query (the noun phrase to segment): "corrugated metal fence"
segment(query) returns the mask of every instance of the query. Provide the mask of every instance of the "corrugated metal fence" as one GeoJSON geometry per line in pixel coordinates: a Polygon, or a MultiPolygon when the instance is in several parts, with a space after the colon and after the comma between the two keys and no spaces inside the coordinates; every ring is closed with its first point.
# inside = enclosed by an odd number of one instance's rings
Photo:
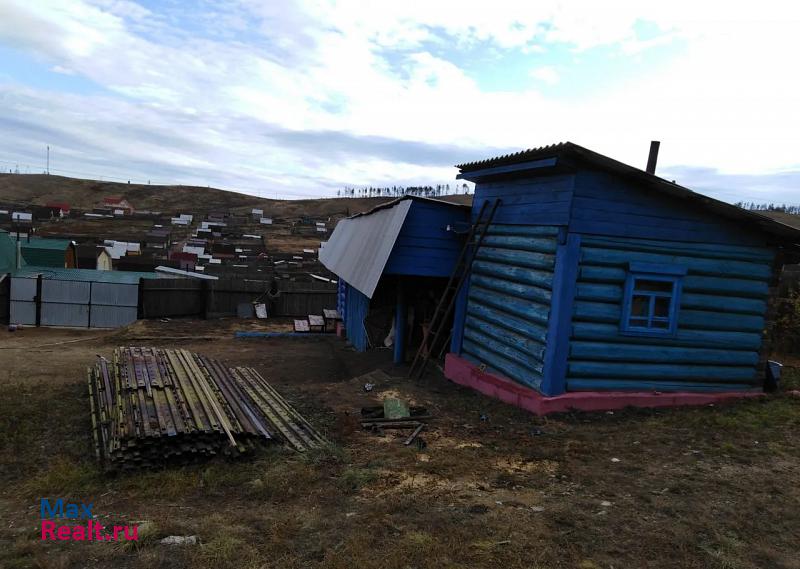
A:
{"type": "Polygon", "coordinates": [[[141,291],[140,318],[193,316],[209,318],[235,315],[239,304],[259,301],[268,305],[271,316],[306,316],[310,314],[322,314],[323,308],[335,308],[337,304],[335,284],[320,282],[305,282],[277,281],[278,295],[269,295],[270,282],[233,279],[221,279],[217,281],[199,281],[191,279],[142,280],[141,291]]]}
{"type": "Polygon", "coordinates": [[[10,285],[10,322],[28,325],[111,328],[127,325],[137,319],[138,289],[137,284],[43,279],[20,277],[12,277],[10,285]]]}

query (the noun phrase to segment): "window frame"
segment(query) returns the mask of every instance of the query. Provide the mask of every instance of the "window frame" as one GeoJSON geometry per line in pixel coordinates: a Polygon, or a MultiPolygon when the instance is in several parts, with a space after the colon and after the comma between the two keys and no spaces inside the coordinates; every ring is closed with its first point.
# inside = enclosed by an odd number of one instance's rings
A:
{"type": "MultiPolygon", "coordinates": [[[[680,308],[683,278],[687,273],[687,268],[679,265],[630,262],[625,282],[620,325],[620,332],[624,335],[650,337],[672,337],[676,335],[678,326],[678,316],[680,308]],[[661,328],[632,326],[630,323],[635,284],[637,280],[646,280],[666,282],[672,283],[672,288],[667,327],[661,328]]],[[[644,294],[651,297],[666,296],[665,294],[648,294],[645,290],[644,294]]],[[[648,313],[648,320],[652,322],[653,315],[648,313]]]]}

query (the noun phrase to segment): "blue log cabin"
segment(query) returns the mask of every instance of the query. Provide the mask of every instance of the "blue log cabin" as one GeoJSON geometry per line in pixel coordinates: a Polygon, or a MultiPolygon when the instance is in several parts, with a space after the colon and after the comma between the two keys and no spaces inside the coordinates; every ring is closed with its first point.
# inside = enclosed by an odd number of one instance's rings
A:
{"type": "Polygon", "coordinates": [[[445,369],[447,378],[538,413],[571,409],[600,410],[632,405],[653,406],[700,403],[761,392],[766,351],[764,335],[770,295],[788,255],[795,255],[800,230],[700,194],[569,142],[459,166],[458,178],[474,182],[473,221],[484,202],[502,200],[457,301],[453,335],[445,369]]]}
{"type": "Polygon", "coordinates": [[[405,362],[407,350],[421,343],[421,324],[432,312],[457,261],[470,225],[470,207],[441,200],[412,196],[406,196],[378,206],[367,212],[341,220],[319,254],[320,261],[339,278],[338,308],[343,320],[347,338],[357,351],[364,351],[371,347],[393,346],[395,364],[405,362]]]}

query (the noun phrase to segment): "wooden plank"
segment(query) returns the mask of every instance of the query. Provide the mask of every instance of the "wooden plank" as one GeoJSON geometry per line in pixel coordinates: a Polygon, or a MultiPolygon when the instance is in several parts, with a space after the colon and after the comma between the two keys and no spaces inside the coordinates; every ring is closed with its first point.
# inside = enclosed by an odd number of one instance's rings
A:
{"type": "Polygon", "coordinates": [[[543,361],[543,357],[545,345],[540,336],[538,338],[534,337],[526,336],[515,331],[505,329],[470,315],[468,315],[465,321],[465,326],[477,333],[487,337],[501,339],[511,347],[520,352],[526,354],[539,361],[543,361]]]}
{"type": "Polygon", "coordinates": [[[724,381],[743,382],[752,381],[755,377],[755,368],[751,366],[727,366],[676,364],[662,363],[597,362],[569,361],[567,376],[574,377],[632,379],[685,380],[706,380],[715,379],[724,381]]]}
{"type": "Polygon", "coordinates": [[[739,382],[723,383],[701,382],[657,381],[639,379],[635,380],[623,379],[602,379],[590,380],[579,378],[567,378],[567,390],[572,391],[631,391],[640,392],[644,391],[667,392],[719,392],[742,391],[754,391],[754,384],[750,382],[739,382]]]}
{"type": "Polygon", "coordinates": [[[723,259],[718,260],[697,258],[683,255],[674,255],[603,249],[586,246],[582,248],[582,262],[588,264],[619,266],[625,267],[631,262],[659,263],[681,265],[687,267],[692,274],[698,274],[714,276],[728,276],[736,278],[755,280],[771,279],[772,269],[769,264],[723,259]]]}
{"type": "Polygon", "coordinates": [[[468,310],[472,310],[472,305],[478,305],[501,311],[518,317],[530,319],[536,323],[546,325],[548,320],[549,312],[549,306],[532,302],[526,302],[521,299],[514,297],[502,295],[492,291],[487,290],[477,286],[471,286],[468,295],[469,302],[468,310]]]}
{"type": "Polygon", "coordinates": [[[737,350],[757,351],[760,347],[762,338],[760,332],[756,333],[729,331],[715,331],[684,329],[679,328],[674,338],[656,338],[637,336],[619,336],[619,323],[610,324],[581,322],[573,322],[572,329],[572,340],[600,341],[624,344],[660,345],[669,346],[707,348],[723,348],[737,350]]]}
{"type": "Polygon", "coordinates": [[[546,305],[550,303],[552,296],[551,290],[533,285],[514,282],[492,276],[481,274],[472,274],[471,283],[484,289],[495,291],[499,293],[518,297],[525,300],[529,300],[546,305]]]}
{"type": "Polygon", "coordinates": [[[487,261],[476,260],[473,264],[472,269],[472,274],[479,274],[519,283],[531,285],[546,289],[551,289],[552,285],[552,272],[550,271],[520,267],[506,264],[487,261]]]}
{"type": "Polygon", "coordinates": [[[545,344],[546,326],[545,322],[536,322],[501,311],[474,302],[466,305],[466,313],[467,316],[491,323],[508,332],[518,332],[524,335],[545,344]]]}
{"type": "Polygon", "coordinates": [[[623,344],[615,342],[591,342],[572,340],[569,350],[571,361],[608,361],[653,363],[668,362],[675,364],[709,364],[755,366],[758,361],[757,351],[741,351],[726,349],[715,349],[688,347],[665,346],[654,343],[649,345],[643,344],[623,344]]]}

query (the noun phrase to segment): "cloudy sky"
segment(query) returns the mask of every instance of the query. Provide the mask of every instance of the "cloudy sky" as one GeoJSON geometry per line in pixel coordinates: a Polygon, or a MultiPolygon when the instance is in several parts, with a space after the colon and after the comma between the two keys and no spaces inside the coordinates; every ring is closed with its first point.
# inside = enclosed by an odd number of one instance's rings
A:
{"type": "Polygon", "coordinates": [[[384,1],[146,0],[0,0],[0,169],[43,170],[46,144],[50,144],[52,173],[140,182],[210,185],[271,197],[330,196],[343,186],[456,182],[453,164],[567,140],[643,168],[651,138],[662,140],[658,174],[727,201],[746,200],[800,203],[800,71],[800,11],[794,2],[610,1],[384,1]]]}

